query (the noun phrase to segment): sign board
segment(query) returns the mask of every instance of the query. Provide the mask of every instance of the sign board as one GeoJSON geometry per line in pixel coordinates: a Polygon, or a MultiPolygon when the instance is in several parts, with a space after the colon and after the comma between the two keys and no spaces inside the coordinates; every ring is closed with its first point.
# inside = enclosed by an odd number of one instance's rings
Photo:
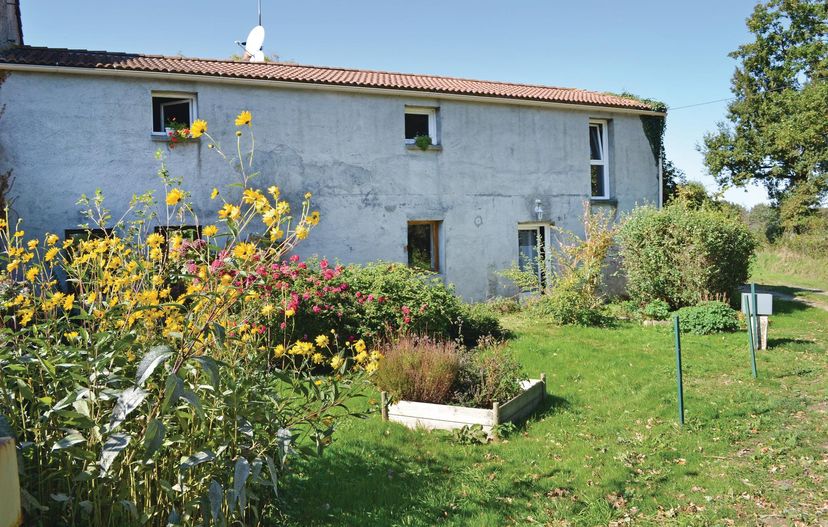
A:
{"type": "MultiPolygon", "coordinates": [[[[762,293],[756,293],[756,314],[760,316],[767,316],[773,314],[773,298],[772,294],[762,293]]],[[[741,298],[741,311],[747,313],[751,300],[751,293],[742,293],[741,298]]]]}

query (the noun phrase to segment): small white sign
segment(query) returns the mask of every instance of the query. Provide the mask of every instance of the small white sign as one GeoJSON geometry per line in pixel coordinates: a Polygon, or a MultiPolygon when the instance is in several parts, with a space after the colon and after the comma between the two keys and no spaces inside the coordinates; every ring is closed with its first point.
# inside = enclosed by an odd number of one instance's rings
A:
{"type": "MultiPolygon", "coordinates": [[[[773,295],[765,293],[756,293],[756,314],[760,316],[767,316],[773,314],[773,295]]],[[[751,293],[742,293],[741,298],[741,311],[747,314],[751,299],[751,293]]]]}

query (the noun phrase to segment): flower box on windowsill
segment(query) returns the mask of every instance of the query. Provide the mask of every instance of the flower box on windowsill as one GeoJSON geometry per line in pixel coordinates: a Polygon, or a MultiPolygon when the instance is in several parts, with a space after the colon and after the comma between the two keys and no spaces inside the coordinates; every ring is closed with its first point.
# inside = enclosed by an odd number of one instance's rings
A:
{"type": "Polygon", "coordinates": [[[436,429],[447,430],[459,429],[465,426],[480,425],[487,434],[491,435],[493,428],[501,424],[521,421],[527,418],[546,397],[546,376],[542,373],[540,379],[532,379],[522,382],[523,392],[501,405],[496,403],[489,409],[416,402],[403,400],[393,404],[387,405],[385,392],[383,392],[383,417],[387,420],[403,424],[412,429],[421,428],[432,430],[436,429]]]}
{"type": "Polygon", "coordinates": [[[430,151],[439,152],[443,150],[442,145],[438,144],[434,144],[430,145],[424,150],[418,146],[414,144],[410,143],[406,143],[406,149],[410,151],[417,151],[424,152],[430,151]]]}
{"type": "MultiPolygon", "coordinates": [[[[150,136],[151,141],[158,142],[164,142],[169,143],[171,142],[171,138],[167,132],[162,133],[160,132],[152,132],[150,136]]],[[[177,146],[189,143],[197,143],[201,141],[201,138],[192,138],[192,137],[185,140],[180,140],[174,145],[177,146]]]]}

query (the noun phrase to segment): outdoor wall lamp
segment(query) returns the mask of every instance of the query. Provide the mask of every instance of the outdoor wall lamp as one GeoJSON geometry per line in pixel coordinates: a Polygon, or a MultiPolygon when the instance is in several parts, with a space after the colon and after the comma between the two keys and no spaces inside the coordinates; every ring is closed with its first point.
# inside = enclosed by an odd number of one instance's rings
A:
{"type": "Polygon", "coordinates": [[[542,202],[540,199],[536,199],[535,204],[534,211],[537,217],[537,220],[540,221],[543,219],[544,210],[542,206],[542,202]]]}

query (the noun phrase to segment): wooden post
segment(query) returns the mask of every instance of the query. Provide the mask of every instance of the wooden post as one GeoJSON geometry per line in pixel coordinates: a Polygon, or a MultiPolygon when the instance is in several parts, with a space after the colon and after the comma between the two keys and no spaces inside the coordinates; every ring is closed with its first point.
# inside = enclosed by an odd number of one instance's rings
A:
{"type": "Polygon", "coordinates": [[[768,316],[762,314],[759,318],[760,345],[759,348],[761,350],[768,350],[768,345],[767,343],[768,339],[768,329],[769,323],[768,316]]]}
{"type": "Polygon", "coordinates": [[[14,440],[8,437],[0,437],[0,497],[2,497],[2,504],[0,504],[0,527],[23,525],[23,519],[21,511],[21,500],[16,452],[14,440]]]}
{"type": "Polygon", "coordinates": [[[755,283],[751,283],[751,289],[750,310],[752,314],[751,318],[754,344],[754,349],[761,349],[759,321],[758,314],[758,304],[755,283]]]}
{"type": "Polygon", "coordinates": [[[388,421],[388,395],[386,391],[381,391],[381,415],[383,421],[388,421]]]}
{"type": "Polygon", "coordinates": [[[494,402],[493,405],[492,409],[493,413],[493,426],[498,426],[500,423],[500,406],[498,402],[494,402]]]}
{"type": "Polygon", "coordinates": [[[678,402],[679,419],[680,425],[684,425],[685,420],[684,415],[683,384],[683,382],[681,348],[680,331],[680,324],[679,317],[675,315],[674,320],[675,350],[676,354],[677,380],[678,402]]]}
{"type": "Polygon", "coordinates": [[[540,374],[540,379],[543,386],[543,390],[542,392],[541,399],[542,401],[546,399],[547,393],[547,383],[546,376],[545,372],[540,374]]]}

